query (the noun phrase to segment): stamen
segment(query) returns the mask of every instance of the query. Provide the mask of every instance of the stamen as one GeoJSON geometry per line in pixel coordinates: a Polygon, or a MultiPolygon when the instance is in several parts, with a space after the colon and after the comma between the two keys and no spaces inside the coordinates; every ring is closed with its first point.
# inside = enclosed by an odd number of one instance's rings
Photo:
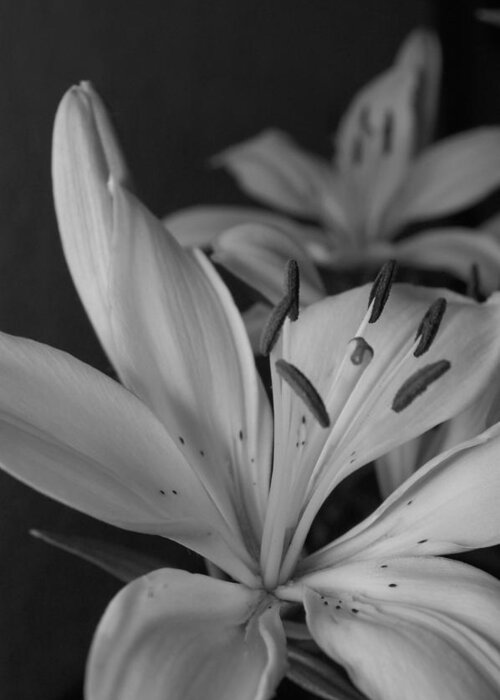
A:
{"type": "Polygon", "coordinates": [[[447,360],[440,360],[434,363],[430,364],[417,371],[406,380],[397,392],[392,403],[392,410],[398,413],[406,408],[433,383],[450,369],[451,363],[447,360]]]}
{"type": "Polygon", "coordinates": [[[275,364],[276,369],[278,373],[288,384],[292,389],[304,402],[322,427],[329,427],[330,423],[330,419],[324,403],[316,389],[302,372],[296,367],[283,359],[279,359],[275,364]]]}
{"type": "Polygon", "coordinates": [[[470,274],[469,278],[467,282],[467,288],[466,292],[468,296],[475,300],[479,302],[483,302],[486,300],[486,296],[483,291],[480,276],[479,268],[477,264],[473,263],[470,269],[470,274]]]}
{"type": "Polygon", "coordinates": [[[394,128],[394,116],[392,112],[388,112],[385,116],[383,129],[382,136],[382,151],[386,156],[390,153],[392,149],[394,128]]]}
{"type": "Polygon", "coordinates": [[[350,356],[350,360],[353,365],[357,365],[368,364],[371,360],[374,354],[373,348],[369,345],[363,337],[354,337],[349,343],[349,345],[355,345],[350,356]]]}
{"type": "Polygon", "coordinates": [[[269,355],[278,340],[280,332],[287,316],[293,321],[297,321],[299,310],[299,293],[300,281],[298,263],[292,259],[287,262],[285,270],[285,295],[273,309],[263,329],[260,341],[260,353],[265,356],[269,355]]]}
{"type": "Polygon", "coordinates": [[[369,319],[369,323],[373,323],[377,321],[382,313],[389,296],[395,273],[396,267],[396,260],[389,260],[381,268],[372,286],[370,293],[368,307],[373,303],[371,314],[369,319]]]}
{"type": "Polygon", "coordinates": [[[291,259],[286,263],[285,274],[286,296],[288,297],[290,304],[288,315],[292,322],[298,320],[299,310],[299,297],[300,281],[299,268],[297,262],[293,259],[291,259]]]}
{"type": "Polygon", "coordinates": [[[368,136],[372,136],[372,128],[370,118],[370,110],[367,104],[361,110],[359,114],[359,125],[361,130],[368,136]]]}
{"type": "Polygon", "coordinates": [[[360,165],[363,159],[363,144],[361,138],[357,137],[354,141],[352,145],[351,156],[351,160],[354,165],[360,165]]]}
{"type": "Polygon", "coordinates": [[[413,354],[415,357],[419,357],[429,350],[437,334],[444,314],[446,309],[447,303],[446,298],[437,298],[431,305],[425,314],[418,328],[415,339],[419,338],[419,342],[413,354]]]}

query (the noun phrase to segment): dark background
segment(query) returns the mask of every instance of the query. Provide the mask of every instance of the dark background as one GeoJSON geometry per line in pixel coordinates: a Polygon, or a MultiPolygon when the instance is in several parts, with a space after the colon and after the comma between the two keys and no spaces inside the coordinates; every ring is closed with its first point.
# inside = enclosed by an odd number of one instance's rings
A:
{"type": "MultiPolygon", "coordinates": [[[[64,349],[104,371],[111,371],[80,305],[63,260],[53,210],[50,176],[51,128],[56,105],[69,85],[90,78],[109,106],[142,197],[157,215],[191,204],[246,201],[226,175],[206,168],[208,156],[271,125],[289,131],[303,146],[327,154],[329,137],[353,92],[390,63],[399,44],[413,27],[424,24],[438,27],[444,42],[446,79],[441,132],[447,133],[479,124],[500,122],[500,30],[480,24],[473,19],[474,1],[397,0],[162,0],[147,2],[68,0],[1,0],[0,5],[0,329],[64,349]]],[[[98,618],[120,584],[89,565],[30,538],[28,528],[85,534],[161,549],[170,560],[194,569],[199,562],[178,547],[118,532],[51,502],[0,472],[0,696],[5,700],[46,700],[81,697],[80,687],[86,653],[98,618]]]]}

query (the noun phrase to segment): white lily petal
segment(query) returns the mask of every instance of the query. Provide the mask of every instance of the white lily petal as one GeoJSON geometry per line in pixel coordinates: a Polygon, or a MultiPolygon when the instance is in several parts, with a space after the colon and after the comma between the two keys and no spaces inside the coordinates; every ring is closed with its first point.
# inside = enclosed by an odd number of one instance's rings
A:
{"type": "Polygon", "coordinates": [[[272,697],[277,685],[285,673],[286,659],[286,641],[279,615],[279,603],[261,591],[250,590],[241,585],[170,569],[161,569],[139,579],[125,587],[112,601],[100,623],[92,646],[86,680],[86,694],[94,700],[135,700],[140,697],[155,700],[266,700],[272,697]]]}
{"type": "Polygon", "coordinates": [[[419,149],[428,144],[433,139],[437,116],[441,75],[441,66],[442,60],[439,40],[435,33],[426,29],[417,29],[410,33],[398,52],[396,58],[396,63],[412,68],[417,71],[419,78],[419,85],[416,96],[416,113],[418,124],[417,136],[418,140],[417,147],[419,149]]]}
{"type": "Polygon", "coordinates": [[[406,174],[416,146],[417,118],[415,111],[415,97],[419,83],[419,72],[410,60],[395,65],[374,79],[357,94],[340,123],[335,142],[337,154],[336,163],[343,187],[345,205],[349,213],[351,231],[360,237],[359,245],[366,245],[366,238],[373,238],[379,233],[379,222],[385,207],[406,174]]]}
{"type": "Polygon", "coordinates": [[[300,304],[308,305],[324,297],[325,293],[324,287],[316,268],[311,259],[306,248],[301,244],[300,240],[277,228],[255,224],[244,224],[228,230],[218,236],[214,242],[214,261],[220,264],[259,292],[274,305],[278,303],[283,296],[283,277],[286,264],[292,258],[298,263],[300,272],[300,304]]]}
{"type": "Polygon", "coordinates": [[[183,247],[197,247],[204,248],[211,247],[216,237],[223,232],[227,230],[243,224],[257,224],[275,228],[295,238],[302,239],[302,244],[311,249],[311,255],[316,251],[322,261],[325,257],[326,242],[324,233],[317,227],[301,224],[285,216],[269,211],[254,207],[248,207],[208,205],[204,206],[195,206],[175,212],[165,217],[162,222],[183,247]]]}
{"type": "Polygon", "coordinates": [[[121,238],[113,259],[113,277],[110,283],[110,295],[113,301],[113,331],[120,354],[116,362],[122,381],[149,405],[179,443],[184,453],[212,494],[220,499],[224,511],[231,510],[238,502],[242,529],[258,539],[267,497],[269,479],[272,423],[269,405],[257,375],[251,349],[242,320],[229,292],[204,256],[182,248],[146,208],[117,184],[113,189],[115,235],[121,238]]]}
{"type": "Polygon", "coordinates": [[[147,407],[119,384],[67,354],[35,342],[0,334],[0,380],[2,388],[0,403],[0,462],[4,470],[43,493],[87,514],[123,528],[170,537],[203,554],[245,581],[249,579],[248,565],[240,563],[245,560],[252,566],[238,533],[235,519],[229,522],[217,509],[175,443],[147,407]]]}
{"type": "Polygon", "coordinates": [[[492,577],[472,567],[456,562],[436,558],[416,559],[410,558],[345,565],[311,577],[306,581],[304,598],[308,625],[315,640],[329,656],[345,666],[353,682],[373,700],[469,700],[473,698],[495,700],[500,694],[500,583],[492,577]]]}
{"type": "Polygon", "coordinates": [[[226,167],[236,179],[243,190],[260,201],[292,214],[318,219],[320,213],[319,203],[325,192],[329,192],[329,200],[332,196],[332,175],[328,162],[303,150],[294,143],[291,138],[279,130],[269,129],[255,137],[235,146],[228,148],[213,159],[214,165],[226,167]]]}
{"type": "Polygon", "coordinates": [[[384,228],[393,234],[405,224],[411,221],[420,221],[436,217],[448,215],[464,209],[485,197],[494,189],[500,186],[500,128],[492,127],[482,127],[446,138],[426,150],[416,159],[408,176],[396,194],[386,215],[384,228]]]}
{"type": "Polygon", "coordinates": [[[492,235],[495,240],[500,242],[500,213],[497,213],[483,223],[480,230],[484,232],[487,232],[492,235]]]}
{"type": "Polygon", "coordinates": [[[383,503],[372,515],[333,543],[303,561],[304,570],[310,571],[330,566],[346,559],[388,556],[426,556],[430,554],[447,554],[494,545],[500,542],[500,516],[498,506],[498,490],[500,486],[498,463],[500,456],[500,424],[496,423],[492,428],[436,457],[416,472],[394,492],[383,503]]]}
{"type": "Polygon", "coordinates": [[[247,495],[248,513],[243,507],[238,515],[250,540],[258,534],[267,496],[271,438],[270,408],[256,376],[251,349],[240,317],[228,291],[208,264],[181,249],[161,225],[115,178],[107,158],[109,129],[101,132],[103,107],[95,107],[95,95],[75,87],[61,102],[54,131],[54,183],[66,253],[75,282],[98,333],[123,382],[149,405],[182,447],[185,456],[198,473],[215,502],[231,518],[243,490],[247,495]]]}
{"type": "MultiPolygon", "coordinates": [[[[421,458],[421,453],[427,448],[427,441],[431,440],[431,432],[428,431],[422,435],[412,439],[395,448],[377,459],[374,466],[380,494],[384,500],[402,483],[413,474],[420,465],[425,463],[426,460],[421,458]]],[[[437,427],[434,431],[439,430],[437,427]]]]}
{"type": "Polygon", "coordinates": [[[106,111],[97,94],[87,82],[80,86],[71,88],[62,99],[56,115],[53,135],[52,172],[56,212],[65,256],[76,287],[83,304],[100,340],[112,361],[114,354],[109,325],[108,273],[115,243],[111,235],[112,203],[106,184],[111,174],[118,182],[125,182],[129,179],[128,172],[106,111]]]}
{"type": "Polygon", "coordinates": [[[282,445],[283,454],[274,464],[283,465],[285,490],[276,488],[275,498],[286,507],[288,527],[294,528],[300,512],[300,523],[295,531],[293,548],[294,556],[298,555],[313,518],[326,497],[340,480],[361,466],[455,415],[476,399],[494,379],[500,350],[497,330],[500,320],[500,297],[496,295],[482,305],[445,290],[433,290],[404,285],[394,285],[381,319],[360,329],[366,311],[369,289],[363,287],[314,304],[303,311],[297,322],[289,326],[289,343],[275,349],[274,358],[278,358],[281,351],[309,379],[324,401],[332,426],[327,431],[310,417],[304,403],[286,387],[277,382],[275,395],[276,431],[289,431],[275,437],[275,445],[282,445]],[[393,410],[394,399],[403,384],[418,371],[443,360],[449,361],[452,367],[402,410],[393,410]],[[418,357],[414,356],[417,329],[430,304],[441,295],[448,300],[447,309],[436,337],[426,353],[418,357]],[[373,350],[373,357],[366,367],[358,367],[351,362],[349,340],[360,334],[373,350]],[[460,331],[465,327],[469,329],[467,336],[460,331]]]}
{"type": "Polygon", "coordinates": [[[481,8],[475,11],[476,19],[491,24],[495,26],[500,26],[500,11],[495,9],[485,8],[481,8]]]}
{"type": "Polygon", "coordinates": [[[377,459],[375,466],[378,482],[383,498],[387,497],[420,467],[430,460],[465,441],[473,438],[500,420],[500,391],[496,382],[491,382],[475,401],[457,415],[431,430],[396,448],[389,453],[377,459]]]}
{"type": "Polygon", "coordinates": [[[477,265],[482,290],[486,295],[500,288],[500,240],[496,240],[493,235],[485,232],[462,228],[443,228],[426,231],[393,243],[395,257],[400,261],[416,267],[420,266],[427,269],[445,270],[466,282],[471,279],[471,269],[473,264],[477,265]]]}

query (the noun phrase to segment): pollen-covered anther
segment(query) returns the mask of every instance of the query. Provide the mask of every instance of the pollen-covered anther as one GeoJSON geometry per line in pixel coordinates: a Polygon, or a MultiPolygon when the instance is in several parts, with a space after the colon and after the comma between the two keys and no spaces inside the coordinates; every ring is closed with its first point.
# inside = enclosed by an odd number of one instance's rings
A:
{"type": "Polygon", "coordinates": [[[424,316],[420,324],[416,334],[416,339],[420,339],[413,353],[415,357],[419,357],[429,350],[437,334],[441,324],[442,319],[446,309],[447,303],[445,298],[437,298],[431,305],[424,316]]]}
{"type": "Polygon", "coordinates": [[[379,319],[383,311],[389,297],[390,291],[392,286],[397,265],[395,260],[389,260],[381,268],[372,286],[370,293],[368,307],[372,306],[369,323],[374,323],[379,319]]]}
{"type": "Polygon", "coordinates": [[[260,352],[265,356],[269,355],[276,343],[284,323],[287,317],[292,321],[297,321],[299,310],[299,294],[300,280],[298,264],[293,258],[287,262],[285,270],[285,293],[283,297],[273,309],[264,327],[260,340],[260,352]]]}
{"type": "Polygon", "coordinates": [[[440,360],[424,367],[417,371],[406,380],[397,392],[392,403],[392,410],[398,413],[406,408],[433,383],[448,371],[452,364],[447,360],[440,360]]]}
{"type": "Polygon", "coordinates": [[[330,424],[330,419],[324,403],[321,397],[313,385],[301,371],[292,364],[280,358],[275,364],[276,369],[278,373],[287,383],[292,389],[303,401],[321,426],[327,428],[330,424]]]}
{"type": "Polygon", "coordinates": [[[349,341],[348,347],[350,348],[350,360],[353,365],[365,367],[371,360],[374,354],[373,348],[369,345],[363,337],[355,337],[349,341]]]}
{"type": "Polygon", "coordinates": [[[285,269],[285,295],[289,301],[289,305],[288,316],[292,322],[298,320],[299,310],[300,277],[300,275],[297,260],[291,259],[287,263],[285,269]]]}

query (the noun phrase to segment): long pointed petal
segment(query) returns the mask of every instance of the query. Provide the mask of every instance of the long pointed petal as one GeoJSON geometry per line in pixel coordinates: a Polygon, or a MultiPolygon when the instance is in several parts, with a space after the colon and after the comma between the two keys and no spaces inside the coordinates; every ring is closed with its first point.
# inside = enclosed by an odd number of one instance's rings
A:
{"type": "Polygon", "coordinates": [[[441,66],[442,60],[439,40],[435,33],[426,29],[417,29],[412,32],[403,43],[396,57],[396,63],[410,67],[417,71],[419,78],[419,84],[416,95],[416,103],[415,107],[418,125],[416,146],[418,150],[429,143],[433,138],[436,125],[441,77],[441,66]]]}
{"type": "Polygon", "coordinates": [[[227,168],[236,179],[243,190],[258,200],[275,207],[288,213],[317,219],[320,214],[320,201],[326,193],[333,189],[333,178],[328,162],[301,149],[285,134],[277,130],[267,130],[255,137],[222,152],[213,159],[214,164],[227,168]]]}
{"type": "Polygon", "coordinates": [[[228,292],[206,260],[182,249],[158,221],[114,178],[98,123],[95,97],[76,87],[63,98],[54,129],[54,180],[56,199],[62,212],[60,222],[67,258],[74,280],[98,333],[124,384],[140,396],[161,420],[222,510],[231,517],[236,502],[245,502],[249,509],[239,508],[244,532],[257,537],[267,494],[270,453],[270,409],[258,381],[250,348],[240,316],[228,292]]]}
{"type": "Polygon", "coordinates": [[[125,384],[143,398],[181,445],[184,453],[211,491],[225,498],[225,508],[237,504],[244,531],[249,524],[257,539],[266,502],[269,479],[272,422],[268,402],[257,375],[251,349],[242,320],[229,292],[204,256],[181,248],[156,219],[129,193],[116,185],[113,192],[116,234],[124,239],[117,250],[113,264],[114,276],[110,284],[113,307],[113,330],[121,353],[117,360],[118,369],[125,384]]]}
{"type": "Polygon", "coordinates": [[[385,219],[385,228],[390,232],[396,233],[403,225],[411,221],[419,221],[447,215],[464,209],[485,197],[494,189],[500,186],[500,128],[484,127],[472,130],[444,139],[424,151],[416,160],[408,176],[395,197],[385,219]]]}
{"type": "Polygon", "coordinates": [[[234,227],[246,224],[256,224],[275,228],[294,238],[301,240],[302,245],[306,246],[312,255],[324,261],[326,254],[326,245],[325,234],[317,227],[301,224],[283,215],[255,207],[248,207],[207,205],[188,207],[167,216],[162,220],[165,226],[183,247],[195,247],[206,248],[211,247],[216,237],[223,232],[234,227]]]}
{"type": "Polygon", "coordinates": [[[214,243],[214,254],[213,259],[259,292],[275,306],[283,296],[283,273],[288,260],[293,259],[298,262],[300,271],[300,302],[307,306],[325,296],[324,286],[307,250],[300,240],[276,228],[254,224],[246,224],[231,229],[218,236],[214,243]]]}
{"type": "Polygon", "coordinates": [[[279,605],[263,592],[250,590],[241,585],[170,569],[162,569],[135,581],[120,592],[109,606],[98,628],[91,650],[86,685],[87,694],[94,700],[135,700],[140,697],[149,700],[235,700],[266,700],[272,696],[285,671],[285,637],[279,615],[279,605]]]}
{"type": "Polygon", "coordinates": [[[302,566],[308,571],[329,566],[345,559],[387,556],[426,556],[430,554],[446,554],[494,545],[500,542],[500,517],[497,498],[500,481],[498,466],[500,455],[500,424],[498,423],[487,431],[435,458],[422,467],[405,482],[368,518],[330,545],[307,558],[302,566]]]}
{"type": "Polygon", "coordinates": [[[418,267],[429,269],[445,270],[466,282],[470,279],[472,265],[477,264],[482,290],[486,295],[500,288],[500,241],[495,240],[494,236],[488,233],[464,228],[444,228],[442,229],[433,229],[393,243],[395,257],[400,261],[418,267]]]}
{"type": "Polygon", "coordinates": [[[379,562],[364,562],[334,569],[308,579],[304,598],[309,628],[317,643],[336,661],[344,665],[354,683],[373,700],[428,700],[435,697],[444,700],[496,699],[500,693],[500,583],[492,577],[467,565],[442,559],[410,559],[389,560],[383,564],[379,562]]]}
{"type": "Polygon", "coordinates": [[[250,559],[238,534],[235,519],[229,522],[217,509],[175,443],[152,413],[138,398],[111,379],[65,353],[34,342],[0,334],[0,465],[7,472],[45,494],[96,518],[127,529],[170,537],[214,560],[220,566],[248,581],[248,567],[240,562],[250,559]]]}
{"type": "Polygon", "coordinates": [[[366,85],[354,98],[340,123],[336,138],[336,163],[343,187],[343,191],[352,231],[359,231],[360,238],[375,237],[379,230],[379,221],[388,202],[400,184],[407,171],[414,154],[418,138],[418,116],[415,109],[416,97],[420,83],[420,68],[414,59],[401,60],[366,85]]]}

